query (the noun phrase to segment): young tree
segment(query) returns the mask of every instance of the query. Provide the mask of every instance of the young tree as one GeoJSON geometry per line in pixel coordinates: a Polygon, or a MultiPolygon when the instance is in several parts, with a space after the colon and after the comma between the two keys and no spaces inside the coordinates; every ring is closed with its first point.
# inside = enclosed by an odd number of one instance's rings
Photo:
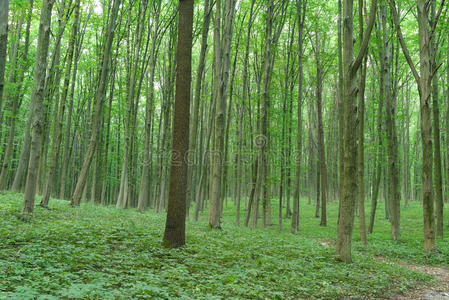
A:
{"type": "Polygon", "coordinates": [[[3,103],[2,98],[3,100],[4,79],[6,60],[8,33],[8,20],[9,4],[9,0],[0,0],[0,111],[3,107],[3,103]]]}
{"type": "Polygon", "coordinates": [[[302,125],[303,83],[304,79],[303,66],[303,32],[307,0],[297,0],[296,2],[298,26],[298,43],[299,47],[298,52],[298,66],[299,70],[298,97],[297,116],[298,120],[297,131],[297,153],[295,170],[296,168],[295,181],[295,188],[293,200],[293,209],[291,227],[291,233],[295,234],[299,229],[299,207],[301,192],[301,163],[302,141],[302,125]]]}
{"type": "Polygon", "coordinates": [[[192,34],[193,28],[193,18],[194,0],[179,0],[178,42],[176,57],[177,63],[175,105],[174,120],[173,143],[173,153],[176,155],[172,158],[171,167],[167,216],[163,241],[164,245],[170,248],[176,248],[185,245],[186,194],[187,188],[187,166],[186,156],[189,146],[190,97],[191,83],[192,34]]]}

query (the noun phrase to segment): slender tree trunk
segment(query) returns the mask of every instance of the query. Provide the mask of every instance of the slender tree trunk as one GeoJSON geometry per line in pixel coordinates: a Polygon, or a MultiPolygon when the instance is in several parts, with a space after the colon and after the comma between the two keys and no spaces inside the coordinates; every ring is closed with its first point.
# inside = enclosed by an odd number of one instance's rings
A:
{"type": "MultiPolygon", "coordinates": [[[[7,119],[7,123],[9,126],[8,136],[4,153],[3,162],[1,166],[0,183],[0,189],[7,189],[8,173],[11,162],[11,156],[13,155],[14,147],[15,130],[17,117],[22,101],[24,92],[23,87],[25,74],[29,67],[28,56],[30,41],[30,33],[32,18],[32,12],[34,1],[30,1],[30,5],[27,20],[25,40],[25,48],[23,53],[22,62],[20,69],[20,74],[17,80],[18,83],[17,90],[14,94],[14,96],[10,96],[5,93],[5,99],[12,97],[12,105],[10,102],[11,110],[11,115],[7,119]]],[[[15,72],[11,72],[10,82],[15,82],[16,80],[15,72]]],[[[17,67],[18,60],[15,54],[15,56],[13,69],[17,67]]],[[[1,115],[7,109],[2,109],[1,115]]],[[[2,121],[0,115],[0,124],[2,121]]]]}
{"type": "Polygon", "coordinates": [[[204,11],[201,41],[200,57],[197,68],[195,86],[193,107],[192,124],[190,136],[190,152],[194,160],[192,164],[190,164],[188,180],[189,181],[188,188],[188,201],[195,202],[196,196],[196,180],[200,169],[198,166],[198,160],[202,159],[201,155],[201,149],[197,149],[199,115],[202,87],[205,65],[206,54],[208,45],[207,43],[212,9],[210,7],[210,0],[204,0],[204,11]]]}
{"type": "Polygon", "coordinates": [[[230,59],[229,54],[231,45],[230,40],[232,36],[232,32],[231,28],[233,23],[232,17],[228,17],[234,14],[234,0],[225,0],[225,13],[224,32],[221,34],[221,21],[222,17],[221,8],[221,1],[217,1],[216,6],[216,12],[214,26],[214,64],[215,62],[214,85],[215,95],[217,104],[215,118],[215,139],[213,155],[213,166],[211,186],[211,196],[209,210],[209,224],[211,228],[221,228],[220,222],[223,197],[222,192],[223,176],[224,154],[224,146],[226,115],[226,107],[227,85],[230,59]]]}
{"type": "Polygon", "coordinates": [[[295,169],[296,167],[295,179],[294,183],[295,187],[293,202],[293,211],[291,225],[291,233],[294,234],[299,230],[299,217],[301,186],[301,170],[302,136],[302,116],[303,82],[303,30],[305,17],[306,3],[304,0],[297,0],[296,3],[297,9],[298,31],[298,66],[299,72],[298,95],[297,118],[298,118],[297,133],[297,143],[295,169]]]}
{"type": "Polygon", "coordinates": [[[7,55],[8,25],[9,0],[0,0],[0,111],[3,107],[3,100],[4,78],[7,55]]]}
{"type": "Polygon", "coordinates": [[[161,1],[158,1],[157,8],[155,15],[154,26],[152,34],[152,44],[150,52],[149,64],[150,68],[149,75],[149,81],[148,94],[146,99],[145,120],[145,133],[144,148],[142,172],[140,183],[140,188],[137,208],[139,211],[143,211],[149,203],[149,187],[150,159],[151,161],[150,152],[150,145],[152,117],[152,111],[154,96],[154,82],[156,63],[158,44],[159,16],[161,8],[161,1]]]}
{"type": "Polygon", "coordinates": [[[434,214],[433,191],[433,164],[432,141],[432,128],[430,102],[431,72],[429,47],[430,49],[430,35],[428,25],[428,2],[425,0],[417,0],[417,11],[420,57],[420,73],[418,73],[412,60],[407,47],[403,38],[399,22],[399,17],[396,10],[396,5],[393,0],[389,2],[393,13],[393,20],[395,24],[398,37],[404,54],[417,83],[420,97],[420,115],[422,146],[422,168],[421,172],[422,184],[423,219],[424,227],[424,248],[425,252],[431,252],[435,247],[435,225],[434,214]]]}
{"type": "MultiPolygon", "coordinates": [[[[365,195],[364,176],[365,168],[364,161],[365,157],[364,153],[365,117],[365,87],[367,71],[367,57],[364,58],[359,74],[358,110],[358,139],[357,148],[358,146],[357,155],[357,182],[358,188],[357,192],[359,219],[359,229],[361,241],[363,246],[367,245],[365,209],[365,195]]],[[[363,16],[364,0],[359,0],[359,7],[358,11],[359,15],[359,24],[360,28],[359,33],[359,40],[362,41],[364,36],[363,27],[364,20],[363,16]]]]}
{"type": "Polygon", "coordinates": [[[339,139],[338,146],[339,176],[339,199],[342,199],[344,166],[344,77],[343,73],[342,38],[342,0],[338,0],[338,46],[337,44],[338,50],[338,129],[338,141],[339,139]]]}
{"type": "Polygon", "coordinates": [[[83,163],[71,201],[71,206],[78,206],[80,203],[82,195],[87,179],[88,174],[95,150],[100,127],[100,123],[102,120],[101,114],[102,114],[103,101],[109,72],[109,60],[111,52],[111,47],[114,35],[115,25],[120,3],[120,0],[114,0],[110,19],[107,26],[106,39],[104,45],[103,57],[101,69],[99,76],[99,84],[95,94],[95,106],[92,124],[92,128],[87,150],[83,163]]]}
{"type": "Polygon", "coordinates": [[[22,210],[22,215],[25,220],[30,218],[34,210],[34,204],[36,189],[38,167],[41,156],[43,125],[43,114],[44,86],[47,64],[47,60],[49,45],[51,21],[51,13],[54,2],[53,0],[43,0],[40,20],[38,44],[36,56],[36,61],[34,69],[34,85],[31,102],[35,104],[33,108],[33,119],[29,162],[25,189],[24,202],[22,210]]]}
{"type": "Polygon", "coordinates": [[[327,226],[326,202],[326,162],[325,153],[324,136],[323,123],[322,110],[323,76],[323,72],[321,63],[320,59],[321,51],[320,43],[321,44],[320,38],[317,29],[316,31],[316,40],[315,53],[316,59],[317,81],[316,95],[317,99],[317,110],[318,132],[318,142],[319,162],[319,166],[316,167],[320,169],[319,174],[320,178],[319,182],[321,195],[321,215],[320,226],[327,226]]]}
{"type": "MultiPolygon", "coordinates": [[[[433,129],[434,151],[434,161],[435,191],[435,203],[436,225],[436,238],[443,238],[443,188],[442,165],[440,139],[440,121],[439,98],[438,76],[437,71],[438,65],[438,40],[434,37],[430,46],[429,44],[429,50],[431,58],[430,64],[431,64],[430,68],[433,75],[432,84],[431,82],[432,90],[431,92],[432,96],[433,129]]],[[[435,22],[435,1],[431,1],[431,16],[430,20],[431,24],[435,22]]]]}
{"type": "Polygon", "coordinates": [[[75,17],[72,29],[71,38],[69,44],[67,58],[67,62],[62,93],[59,105],[59,107],[55,107],[56,116],[54,120],[53,134],[50,165],[48,174],[44,189],[43,197],[40,205],[44,207],[48,207],[49,200],[52,190],[54,190],[56,186],[55,182],[56,166],[59,154],[59,151],[62,133],[62,123],[64,116],[65,108],[65,104],[67,97],[69,87],[72,65],[76,36],[78,33],[78,27],[80,16],[80,0],[77,0],[75,6],[75,17]]]}
{"type": "MultiPolygon", "coordinates": [[[[237,182],[236,217],[236,224],[239,225],[240,219],[241,188],[242,174],[242,161],[241,156],[242,152],[243,132],[243,120],[245,103],[248,97],[248,71],[249,55],[249,51],[251,31],[253,23],[253,19],[254,9],[255,0],[252,0],[251,3],[248,28],[246,39],[246,46],[244,60],[243,68],[242,101],[242,106],[240,109],[239,125],[238,140],[238,151],[237,174],[237,182]]],[[[244,222],[246,227],[248,222],[244,222]]],[[[247,209],[250,210],[250,207],[247,209]]]]}

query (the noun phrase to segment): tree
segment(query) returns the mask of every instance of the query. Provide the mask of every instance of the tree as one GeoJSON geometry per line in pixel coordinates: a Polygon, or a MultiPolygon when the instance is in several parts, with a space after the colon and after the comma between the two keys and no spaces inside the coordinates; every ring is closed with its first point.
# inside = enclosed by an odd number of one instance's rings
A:
{"type": "Polygon", "coordinates": [[[298,42],[299,46],[298,53],[298,66],[299,70],[298,97],[297,116],[298,120],[297,131],[297,150],[298,156],[296,159],[295,190],[293,200],[293,210],[291,226],[291,233],[295,234],[299,229],[299,207],[301,192],[301,182],[300,184],[301,176],[301,163],[302,141],[302,117],[303,83],[304,79],[303,66],[303,31],[305,19],[305,15],[307,2],[306,0],[297,0],[296,2],[298,25],[298,42]]]}
{"type": "MultiPolygon", "coordinates": [[[[361,65],[367,50],[370,36],[374,23],[377,7],[377,0],[372,0],[371,5],[370,14],[367,26],[367,30],[362,41],[360,41],[360,45],[359,52],[354,60],[353,29],[353,0],[343,0],[343,17],[345,21],[343,25],[343,50],[344,72],[344,111],[345,121],[344,132],[355,132],[357,127],[356,118],[356,109],[355,104],[357,90],[356,85],[356,74],[361,65]]],[[[344,169],[342,198],[339,203],[339,213],[338,232],[336,248],[337,257],[347,263],[352,262],[351,253],[351,244],[353,223],[355,202],[355,194],[354,192],[357,188],[357,178],[355,177],[357,152],[355,136],[350,134],[344,134],[344,169]]]]}
{"type": "Polygon", "coordinates": [[[52,190],[54,190],[56,186],[55,181],[56,166],[60,147],[62,132],[62,122],[65,110],[65,103],[67,98],[73,61],[76,36],[78,33],[78,29],[80,18],[80,0],[77,0],[75,4],[75,17],[72,28],[71,36],[67,53],[67,65],[65,71],[63,87],[61,97],[59,101],[59,107],[55,107],[55,117],[53,129],[53,134],[50,165],[48,174],[44,189],[43,197],[40,205],[44,207],[48,207],[49,200],[52,190]]]}
{"type": "Polygon", "coordinates": [[[102,110],[105,90],[109,76],[109,63],[112,43],[114,36],[115,27],[120,3],[120,0],[114,0],[111,15],[108,23],[103,52],[102,64],[99,76],[99,81],[95,96],[95,104],[92,124],[92,128],[89,142],[85,159],[84,160],[80,174],[77,181],[75,190],[70,201],[72,206],[79,206],[85,186],[89,169],[92,161],[95,149],[97,145],[97,140],[102,120],[102,110]]]}
{"type": "Polygon", "coordinates": [[[422,187],[423,215],[424,227],[424,248],[425,252],[431,252],[435,247],[435,227],[434,214],[433,191],[433,164],[432,141],[432,127],[430,102],[431,100],[430,94],[431,82],[432,77],[430,67],[430,40],[434,37],[435,29],[444,6],[444,0],[441,1],[439,10],[429,31],[429,9],[428,2],[424,0],[417,0],[417,13],[419,40],[420,68],[419,74],[413,62],[403,36],[395,1],[391,0],[389,2],[397,34],[405,57],[408,64],[417,83],[420,100],[420,119],[422,146],[422,175],[421,173],[422,187]]]}
{"type": "Polygon", "coordinates": [[[170,177],[170,186],[168,204],[167,216],[163,241],[165,246],[172,248],[176,248],[185,245],[186,194],[187,186],[187,166],[186,156],[188,152],[189,144],[190,99],[191,81],[192,36],[193,28],[193,16],[194,0],[180,0],[179,4],[178,39],[176,57],[177,63],[175,105],[174,120],[173,143],[173,152],[175,155],[172,159],[170,177]]]}
{"type": "Polygon", "coordinates": [[[213,228],[220,228],[221,209],[223,200],[222,190],[223,178],[224,151],[225,147],[224,139],[225,137],[226,111],[227,89],[230,65],[230,54],[232,35],[232,31],[235,0],[225,0],[224,22],[223,23],[224,31],[221,33],[221,22],[222,16],[221,14],[222,4],[221,0],[216,2],[216,9],[214,23],[214,61],[215,65],[214,74],[214,96],[217,102],[214,129],[215,127],[215,139],[213,155],[213,168],[211,182],[211,194],[209,210],[209,225],[213,228]]]}
{"type": "Polygon", "coordinates": [[[36,61],[34,69],[34,84],[31,102],[34,103],[30,153],[24,199],[22,211],[22,216],[24,220],[28,220],[31,216],[34,210],[34,204],[36,189],[38,167],[41,157],[41,153],[43,133],[43,122],[44,90],[49,44],[52,8],[54,3],[54,0],[43,0],[40,19],[38,45],[37,48],[36,61]]]}
{"type": "Polygon", "coordinates": [[[3,107],[3,99],[4,79],[6,60],[8,33],[8,20],[9,4],[9,0],[1,0],[0,3],[0,109],[4,108],[3,107]]]}

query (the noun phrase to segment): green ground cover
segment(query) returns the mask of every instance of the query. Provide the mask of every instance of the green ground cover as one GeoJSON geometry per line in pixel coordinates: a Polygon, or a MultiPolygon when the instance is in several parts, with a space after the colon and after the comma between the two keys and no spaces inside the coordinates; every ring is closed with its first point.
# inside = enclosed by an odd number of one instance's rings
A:
{"type": "Polygon", "coordinates": [[[23,195],[7,193],[0,196],[0,299],[164,299],[287,299],[385,298],[392,294],[405,291],[421,284],[433,284],[430,276],[410,271],[403,267],[381,262],[374,256],[381,256],[390,261],[402,260],[411,263],[449,266],[449,246],[447,229],[444,239],[438,241],[438,252],[425,256],[422,251],[422,223],[420,204],[414,203],[402,211],[402,240],[394,244],[389,238],[389,223],[384,217],[382,204],[380,205],[375,226],[375,233],[369,236],[369,245],[366,249],[360,245],[356,223],[354,238],[354,264],[346,264],[335,261],[333,243],[336,236],[337,203],[330,203],[328,207],[328,227],[320,227],[318,219],[314,218],[314,207],[304,199],[301,204],[301,228],[298,235],[289,234],[289,220],[284,220],[284,231],[278,232],[277,210],[273,207],[273,225],[266,229],[251,230],[247,228],[234,226],[234,209],[231,204],[224,209],[223,231],[208,230],[205,213],[199,222],[187,221],[187,247],[175,251],[161,247],[165,216],[149,211],[140,214],[133,209],[124,210],[83,203],[80,208],[72,208],[67,201],[51,200],[50,210],[37,207],[33,218],[28,224],[18,220],[23,195]],[[326,240],[330,246],[322,244],[326,240]]]}

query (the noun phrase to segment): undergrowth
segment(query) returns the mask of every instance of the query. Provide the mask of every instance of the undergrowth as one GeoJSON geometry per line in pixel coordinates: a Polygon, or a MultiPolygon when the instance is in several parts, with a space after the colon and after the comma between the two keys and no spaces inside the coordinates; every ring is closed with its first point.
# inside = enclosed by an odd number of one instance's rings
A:
{"type": "MultiPolygon", "coordinates": [[[[0,196],[0,298],[7,299],[200,299],[299,299],[380,298],[412,288],[424,281],[431,282],[430,276],[410,271],[400,266],[383,263],[375,259],[375,255],[426,263],[447,263],[449,249],[439,242],[441,252],[429,259],[422,254],[419,233],[418,207],[411,207],[403,214],[404,234],[400,243],[393,244],[388,238],[388,223],[379,216],[375,228],[376,233],[371,235],[368,248],[362,248],[355,233],[354,263],[348,265],[336,261],[332,244],[328,247],[321,244],[319,240],[326,239],[332,242],[335,237],[336,204],[329,204],[329,226],[325,228],[318,226],[318,220],[313,217],[312,206],[301,202],[301,229],[298,235],[290,235],[288,219],[281,233],[275,224],[264,230],[253,230],[232,225],[234,218],[232,205],[224,210],[223,230],[209,230],[204,214],[199,222],[187,221],[187,247],[175,250],[166,249],[161,246],[165,217],[150,211],[139,213],[132,209],[124,210],[83,203],[80,208],[73,208],[65,201],[51,199],[51,211],[37,206],[31,222],[25,223],[17,219],[24,195],[7,193],[0,196]]],[[[276,215],[273,209],[273,224],[276,215]]]]}

